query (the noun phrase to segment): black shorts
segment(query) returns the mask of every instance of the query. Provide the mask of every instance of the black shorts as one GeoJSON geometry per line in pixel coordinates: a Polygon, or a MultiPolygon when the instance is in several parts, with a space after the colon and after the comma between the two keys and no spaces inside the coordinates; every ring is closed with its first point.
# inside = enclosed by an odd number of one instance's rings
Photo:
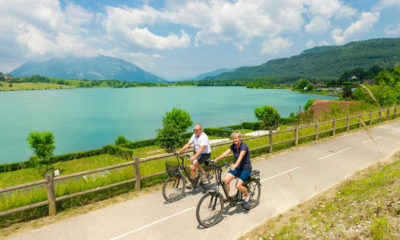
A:
{"type": "Polygon", "coordinates": [[[197,160],[199,164],[201,164],[205,162],[205,161],[211,157],[211,156],[210,152],[209,154],[201,154],[198,158],[197,160]]]}

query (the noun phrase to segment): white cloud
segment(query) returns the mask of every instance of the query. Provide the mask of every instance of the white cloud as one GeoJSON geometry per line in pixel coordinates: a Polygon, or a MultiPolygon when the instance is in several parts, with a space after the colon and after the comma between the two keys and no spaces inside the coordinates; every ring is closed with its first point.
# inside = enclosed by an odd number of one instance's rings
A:
{"type": "Polygon", "coordinates": [[[387,36],[396,37],[400,37],[400,23],[398,26],[393,28],[389,28],[385,29],[385,33],[387,36]]]}
{"type": "Polygon", "coordinates": [[[347,29],[343,31],[343,30],[338,28],[333,30],[331,33],[333,39],[336,43],[341,44],[356,36],[360,35],[369,30],[373,27],[374,23],[378,21],[380,14],[379,12],[363,12],[361,15],[360,19],[355,22],[352,23],[347,29]]]}
{"type": "Polygon", "coordinates": [[[330,29],[331,24],[330,19],[334,17],[337,18],[341,18],[350,17],[356,14],[356,10],[346,5],[342,2],[338,0],[304,0],[305,6],[305,11],[308,15],[312,17],[312,19],[305,27],[305,31],[312,33],[321,33],[325,32],[330,29]]]}
{"type": "Polygon", "coordinates": [[[323,17],[316,16],[305,26],[305,30],[308,32],[313,33],[323,32],[327,31],[330,27],[330,21],[327,19],[323,17]]]}
{"type": "Polygon", "coordinates": [[[392,6],[396,7],[400,7],[400,0],[382,0],[375,6],[375,10],[378,11],[383,9],[384,8],[390,7],[392,6]]]}
{"type": "Polygon", "coordinates": [[[277,38],[269,39],[266,41],[265,41],[262,43],[261,52],[265,54],[274,55],[278,53],[283,50],[287,50],[291,47],[293,43],[287,39],[286,39],[279,37],[277,38]]]}

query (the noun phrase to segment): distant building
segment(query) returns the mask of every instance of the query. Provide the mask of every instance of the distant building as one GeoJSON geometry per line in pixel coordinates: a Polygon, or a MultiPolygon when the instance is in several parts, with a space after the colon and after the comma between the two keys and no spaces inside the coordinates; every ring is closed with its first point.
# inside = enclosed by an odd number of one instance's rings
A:
{"type": "Polygon", "coordinates": [[[13,77],[9,75],[5,75],[7,76],[4,76],[5,80],[9,80],[13,79],[13,77]]]}

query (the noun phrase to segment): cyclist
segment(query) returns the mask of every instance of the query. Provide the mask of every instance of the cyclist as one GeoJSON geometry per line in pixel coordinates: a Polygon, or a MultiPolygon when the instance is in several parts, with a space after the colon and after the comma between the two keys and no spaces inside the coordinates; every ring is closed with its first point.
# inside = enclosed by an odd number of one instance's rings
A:
{"type": "MultiPolygon", "coordinates": [[[[201,181],[205,181],[206,179],[206,173],[201,165],[203,163],[211,156],[211,149],[209,139],[207,135],[202,131],[202,127],[200,124],[196,124],[194,128],[194,133],[187,144],[186,144],[177,152],[175,153],[178,155],[182,152],[189,148],[193,143],[195,147],[195,153],[190,159],[191,163],[190,167],[191,177],[192,179],[196,178],[196,169],[197,169],[202,173],[202,177],[201,181]]],[[[192,187],[190,183],[189,183],[187,187],[190,188],[192,187]]]]}
{"type": "Polygon", "coordinates": [[[216,162],[221,159],[227,156],[232,152],[235,158],[235,163],[230,166],[230,171],[225,175],[224,181],[226,188],[229,194],[230,187],[230,183],[234,178],[239,178],[235,185],[237,190],[241,191],[245,196],[245,200],[244,204],[247,205],[251,197],[246,188],[243,184],[249,176],[252,169],[249,154],[249,148],[245,142],[241,141],[241,133],[238,131],[236,131],[231,134],[231,136],[233,143],[226,151],[213,160],[216,162]]]}

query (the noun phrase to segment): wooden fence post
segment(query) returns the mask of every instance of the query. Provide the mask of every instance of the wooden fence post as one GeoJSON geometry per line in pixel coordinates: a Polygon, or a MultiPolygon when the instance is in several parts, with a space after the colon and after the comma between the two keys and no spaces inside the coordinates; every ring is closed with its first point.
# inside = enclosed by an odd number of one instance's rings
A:
{"type": "Polygon", "coordinates": [[[295,145],[298,145],[298,125],[296,125],[295,128],[295,145]]]}
{"type": "Polygon", "coordinates": [[[381,122],[381,107],[379,110],[379,122],[381,122]]]}
{"type": "Polygon", "coordinates": [[[362,114],[359,114],[359,128],[361,128],[362,122],[362,114]]]}
{"type": "Polygon", "coordinates": [[[347,131],[351,130],[350,129],[349,119],[349,115],[347,115],[347,131]]]}
{"type": "Polygon", "coordinates": [[[49,204],[49,215],[51,216],[55,216],[56,214],[56,203],[55,198],[54,181],[54,177],[52,172],[50,172],[46,174],[46,178],[47,184],[46,182],[47,188],[47,196],[49,204]]]}
{"type": "Polygon", "coordinates": [[[333,128],[332,132],[332,136],[336,135],[335,134],[335,130],[336,120],[337,119],[333,118],[332,123],[332,130],[333,128]]]}
{"type": "Polygon", "coordinates": [[[394,113],[394,118],[393,116],[394,120],[397,116],[396,117],[397,113],[397,104],[395,104],[394,113]]]}
{"type": "Polygon", "coordinates": [[[140,191],[141,185],[141,183],[140,178],[141,180],[140,173],[140,161],[138,156],[135,156],[134,159],[134,172],[136,181],[135,182],[135,191],[140,191]]]}
{"type": "Polygon", "coordinates": [[[370,111],[369,114],[369,125],[372,125],[372,111],[370,111]]]}
{"type": "Polygon", "coordinates": [[[387,120],[391,119],[389,118],[390,114],[390,108],[387,108],[387,113],[386,120],[387,120]]]}
{"type": "Polygon", "coordinates": [[[318,120],[315,125],[315,140],[318,140],[319,134],[319,125],[318,127],[319,123],[318,120]]]}
{"type": "Polygon", "coordinates": [[[271,128],[269,131],[269,153],[272,153],[273,149],[273,132],[271,128]]]}

